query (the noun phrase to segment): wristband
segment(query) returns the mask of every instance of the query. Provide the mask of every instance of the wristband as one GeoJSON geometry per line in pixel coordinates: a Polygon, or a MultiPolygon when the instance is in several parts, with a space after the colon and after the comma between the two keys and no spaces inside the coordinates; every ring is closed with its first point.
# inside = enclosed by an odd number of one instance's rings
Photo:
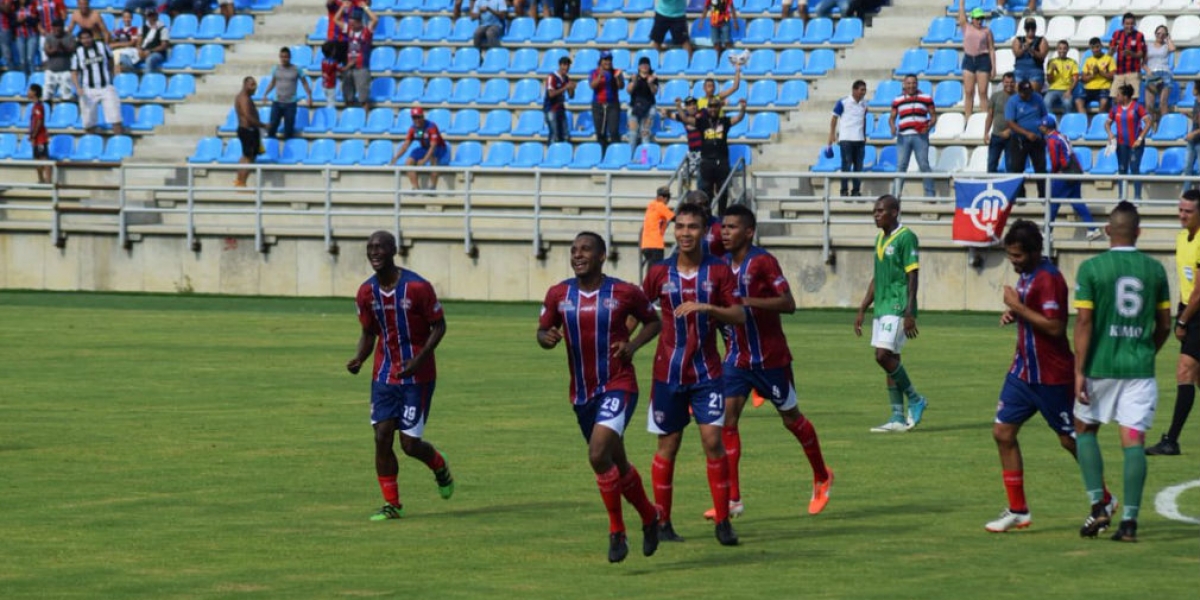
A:
{"type": "Polygon", "coordinates": [[[1176,328],[1186,328],[1187,324],[1186,322],[1181,319],[1178,319],[1175,324],[1176,328]]]}

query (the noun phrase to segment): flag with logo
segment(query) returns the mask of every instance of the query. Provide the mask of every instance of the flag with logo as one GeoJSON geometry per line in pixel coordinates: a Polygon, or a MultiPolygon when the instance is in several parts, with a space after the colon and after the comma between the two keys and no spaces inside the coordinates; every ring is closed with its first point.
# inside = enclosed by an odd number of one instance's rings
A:
{"type": "Polygon", "coordinates": [[[955,179],[954,184],[956,205],[952,229],[953,242],[962,245],[983,247],[998,244],[1002,237],[1007,219],[1012,209],[1016,193],[1024,185],[1024,176],[1015,176],[996,179],[955,179]]]}

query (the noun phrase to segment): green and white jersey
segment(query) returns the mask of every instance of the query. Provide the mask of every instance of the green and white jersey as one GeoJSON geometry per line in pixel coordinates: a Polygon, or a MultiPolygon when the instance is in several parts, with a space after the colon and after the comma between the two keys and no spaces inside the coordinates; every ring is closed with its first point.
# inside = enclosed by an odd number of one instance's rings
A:
{"type": "MultiPolygon", "coordinates": [[[[912,231],[900,225],[888,236],[881,230],[877,236],[875,244],[874,277],[874,296],[873,301],[875,317],[894,315],[898,316],[903,315],[907,307],[908,297],[907,274],[919,268],[918,259],[918,238],[912,231]]],[[[911,310],[914,318],[918,312],[915,305],[911,310]]]]}
{"type": "Polygon", "coordinates": [[[1138,379],[1154,378],[1156,346],[1153,339],[1156,322],[1156,311],[1170,308],[1169,287],[1165,270],[1160,263],[1132,247],[1116,247],[1083,262],[1078,271],[1075,292],[1075,308],[1093,310],[1092,334],[1084,369],[1085,375],[1091,378],[1138,379]]]}

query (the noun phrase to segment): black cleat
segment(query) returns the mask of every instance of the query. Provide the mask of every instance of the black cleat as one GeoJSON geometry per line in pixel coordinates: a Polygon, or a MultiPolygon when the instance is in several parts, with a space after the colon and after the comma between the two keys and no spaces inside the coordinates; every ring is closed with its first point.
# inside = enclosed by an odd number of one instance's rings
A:
{"type": "Polygon", "coordinates": [[[654,521],[643,526],[643,555],[649,557],[655,554],[659,544],[659,528],[662,521],[661,516],[661,511],[656,508],[656,515],[654,521]]]}
{"type": "Polygon", "coordinates": [[[1133,519],[1127,519],[1121,521],[1117,530],[1110,539],[1121,542],[1137,542],[1137,522],[1133,519]]]}
{"type": "Polygon", "coordinates": [[[681,542],[686,541],[674,531],[672,523],[668,520],[659,520],[659,529],[657,537],[658,541],[681,542]]]}
{"type": "Polygon", "coordinates": [[[1144,454],[1151,456],[1159,455],[1170,456],[1176,456],[1181,454],[1180,448],[1178,442],[1170,440],[1165,434],[1161,439],[1159,443],[1146,449],[1144,454]]]}
{"type": "Polygon", "coordinates": [[[1080,533],[1081,537],[1086,537],[1093,538],[1109,527],[1111,520],[1107,507],[1102,501],[1093,505],[1091,513],[1081,528],[1080,533]]]}
{"type": "Polygon", "coordinates": [[[628,546],[625,532],[610,533],[610,545],[608,553],[608,562],[615,563],[623,561],[626,557],[628,553],[628,546]]]}
{"type": "Polygon", "coordinates": [[[728,518],[716,524],[715,529],[715,535],[721,545],[728,546],[736,546],[739,542],[738,538],[732,527],[730,520],[728,518]]]}

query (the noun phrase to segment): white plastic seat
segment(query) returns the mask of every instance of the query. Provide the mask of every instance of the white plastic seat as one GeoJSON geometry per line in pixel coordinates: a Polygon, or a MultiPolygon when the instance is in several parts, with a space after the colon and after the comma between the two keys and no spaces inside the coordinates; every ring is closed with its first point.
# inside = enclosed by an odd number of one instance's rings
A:
{"type": "Polygon", "coordinates": [[[942,148],[937,161],[933,168],[934,171],[943,172],[957,172],[962,170],[967,166],[968,160],[968,152],[966,147],[962,146],[951,146],[942,148]]]}
{"type": "Polygon", "coordinates": [[[1071,40],[1071,45],[1079,47],[1087,46],[1090,39],[1094,37],[1101,37],[1105,32],[1107,24],[1106,19],[1101,16],[1092,14],[1082,17],[1076,24],[1075,32],[1071,40]]]}
{"type": "Polygon", "coordinates": [[[1175,18],[1171,26],[1170,33],[1171,38],[1178,42],[1193,39],[1200,35],[1200,16],[1194,15],[1182,15],[1175,18]]]}
{"type": "Polygon", "coordinates": [[[959,136],[961,140],[973,143],[983,143],[984,138],[986,133],[985,129],[986,119],[986,112],[978,112],[973,114],[966,124],[962,132],[959,136]]]}
{"type": "Polygon", "coordinates": [[[1073,13],[1086,15],[1094,13],[1097,9],[1100,3],[1100,0],[1072,0],[1069,10],[1073,13]]]}
{"type": "Polygon", "coordinates": [[[966,165],[962,170],[971,173],[987,173],[988,146],[984,145],[975,147],[971,152],[969,160],[966,165]]]}
{"type": "Polygon", "coordinates": [[[1003,74],[1014,70],[1015,64],[1015,58],[1011,48],[1002,48],[995,51],[996,60],[995,71],[998,74],[1003,74]]]}
{"type": "Polygon", "coordinates": [[[1047,24],[1045,37],[1051,46],[1051,55],[1053,55],[1053,47],[1059,40],[1069,40],[1074,36],[1075,30],[1075,19],[1071,16],[1054,16],[1047,24]]]}
{"type": "MultiPolygon", "coordinates": [[[[928,163],[932,168],[934,164],[936,164],[938,153],[937,148],[929,145],[928,152],[928,163]]],[[[919,164],[914,153],[910,159],[907,171],[909,173],[915,173],[920,172],[919,164]]]]}
{"type": "Polygon", "coordinates": [[[1128,3],[1128,11],[1137,14],[1146,14],[1158,10],[1162,1],[1158,0],[1130,0],[1128,3]]]}
{"type": "Polygon", "coordinates": [[[1042,8],[1045,13],[1052,14],[1069,11],[1071,4],[1071,0],[1044,0],[1042,3],[1042,8]]]}
{"type": "Polygon", "coordinates": [[[1152,42],[1154,38],[1154,32],[1157,27],[1161,25],[1167,25],[1167,21],[1165,17],[1161,15],[1154,14],[1148,15],[1142,18],[1137,27],[1138,31],[1142,32],[1146,39],[1147,43],[1152,42]]]}

